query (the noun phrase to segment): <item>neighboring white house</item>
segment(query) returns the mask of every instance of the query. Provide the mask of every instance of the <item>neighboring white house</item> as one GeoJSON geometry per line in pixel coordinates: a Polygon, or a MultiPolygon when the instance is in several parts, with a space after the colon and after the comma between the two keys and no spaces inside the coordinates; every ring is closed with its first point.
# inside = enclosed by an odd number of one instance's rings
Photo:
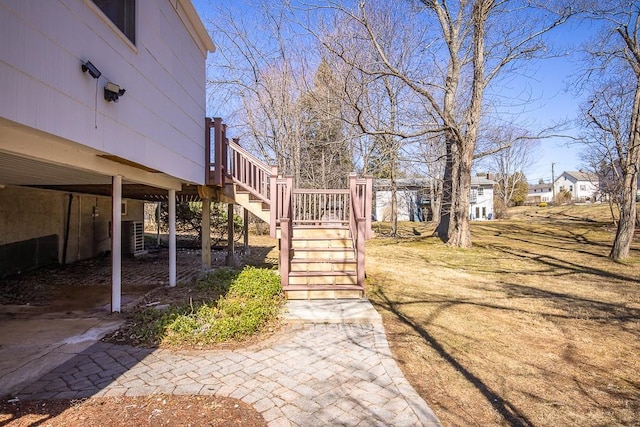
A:
{"type": "Polygon", "coordinates": [[[471,219],[474,220],[493,219],[493,198],[495,181],[491,180],[485,175],[480,174],[471,178],[470,212],[471,219]]]}
{"type": "MultiPolygon", "coordinates": [[[[114,298],[112,308],[119,312],[120,234],[129,229],[123,221],[143,219],[142,203],[136,195],[151,191],[163,193],[175,213],[175,195],[184,185],[203,184],[209,169],[205,140],[205,74],[207,53],[214,51],[214,45],[190,0],[0,0],[0,231],[0,278],[18,259],[27,268],[51,262],[69,262],[94,256],[103,251],[112,251],[114,298]]],[[[175,283],[175,246],[174,242],[169,281],[175,283]]]]}
{"type": "Polygon", "coordinates": [[[554,181],[555,193],[556,195],[563,191],[568,191],[572,197],[572,201],[578,202],[595,201],[598,199],[598,183],[599,181],[597,175],[578,171],[565,171],[554,181]]]}
{"type": "MultiPolygon", "coordinates": [[[[424,203],[428,204],[428,198],[427,194],[429,183],[427,179],[415,178],[397,179],[397,191],[396,195],[397,203],[397,215],[399,221],[424,221],[423,209],[424,203]]],[[[376,221],[391,221],[391,205],[392,193],[390,187],[392,182],[388,179],[375,179],[374,184],[375,196],[373,212],[376,221]]]]}
{"type": "Polygon", "coordinates": [[[537,184],[529,184],[528,188],[527,201],[529,203],[533,203],[535,204],[543,202],[553,202],[553,183],[539,183],[537,184]]]}
{"type": "MultiPolygon", "coordinates": [[[[399,221],[424,221],[430,219],[429,180],[421,178],[397,179],[397,213],[399,221]]],[[[471,177],[470,210],[470,218],[474,220],[489,219],[493,218],[493,189],[495,182],[484,175],[471,177]]],[[[390,179],[375,179],[374,184],[375,196],[373,213],[376,221],[391,221],[391,200],[390,179]]]]}

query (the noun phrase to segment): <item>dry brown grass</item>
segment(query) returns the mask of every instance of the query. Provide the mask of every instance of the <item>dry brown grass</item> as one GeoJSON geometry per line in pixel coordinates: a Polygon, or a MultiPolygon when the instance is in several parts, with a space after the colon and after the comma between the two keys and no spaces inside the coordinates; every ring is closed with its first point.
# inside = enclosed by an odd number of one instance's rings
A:
{"type": "Polygon", "coordinates": [[[602,205],[550,208],[520,208],[512,211],[510,220],[473,223],[472,229],[474,248],[465,250],[447,247],[431,235],[432,225],[416,226],[421,236],[415,236],[411,229],[417,224],[403,224],[404,239],[378,238],[367,244],[368,296],[382,315],[393,352],[408,379],[431,406],[445,425],[525,425],[548,426],[640,425],[640,243],[636,240],[630,261],[617,263],[607,258],[614,231],[602,205]]]}

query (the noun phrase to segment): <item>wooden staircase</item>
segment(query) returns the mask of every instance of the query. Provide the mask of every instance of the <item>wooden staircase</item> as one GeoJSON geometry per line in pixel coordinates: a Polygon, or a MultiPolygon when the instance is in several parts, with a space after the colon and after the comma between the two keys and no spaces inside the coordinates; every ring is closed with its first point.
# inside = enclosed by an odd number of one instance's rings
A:
{"type": "Polygon", "coordinates": [[[349,189],[294,189],[292,177],[279,175],[276,167],[269,167],[242,148],[236,141],[230,142],[226,137],[226,127],[220,119],[207,120],[208,130],[212,128],[215,136],[215,159],[207,184],[217,185],[222,191],[224,198],[242,206],[270,225],[270,236],[279,239],[280,254],[279,265],[282,285],[287,299],[318,299],[363,298],[365,294],[365,267],[364,242],[371,236],[371,216],[372,182],[371,177],[359,178],[354,174],[349,175],[349,189]]]}
{"type": "Polygon", "coordinates": [[[365,289],[357,284],[357,261],[355,255],[355,251],[348,227],[335,226],[331,227],[322,227],[294,226],[293,230],[292,245],[291,269],[289,273],[289,283],[283,288],[288,299],[324,299],[347,298],[363,298],[365,289]]]}

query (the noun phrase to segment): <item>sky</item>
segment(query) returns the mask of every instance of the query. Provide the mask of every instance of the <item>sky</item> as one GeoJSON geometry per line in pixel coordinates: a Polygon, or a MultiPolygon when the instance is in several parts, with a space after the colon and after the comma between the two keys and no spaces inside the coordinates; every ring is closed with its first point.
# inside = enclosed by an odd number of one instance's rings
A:
{"type": "MultiPolygon", "coordinates": [[[[576,119],[579,107],[585,96],[575,91],[575,80],[580,71],[574,55],[543,60],[535,64],[535,68],[529,72],[530,76],[519,82],[515,80],[510,83],[514,90],[521,91],[523,87],[530,92],[532,101],[523,108],[518,117],[533,131],[546,128],[555,123],[576,119]]],[[[550,183],[552,176],[552,163],[557,177],[564,171],[578,171],[582,166],[579,154],[585,148],[567,138],[554,137],[541,140],[533,163],[525,172],[529,183],[537,183],[540,179],[550,183]]],[[[587,23],[574,22],[560,27],[549,35],[551,42],[566,48],[567,53],[576,46],[589,40],[595,30],[587,23]]],[[[210,5],[210,0],[191,0],[204,22],[215,17],[210,5]]],[[[577,136],[580,130],[574,126],[561,132],[568,135],[577,136]]],[[[242,7],[243,0],[235,0],[233,5],[242,7]]]]}

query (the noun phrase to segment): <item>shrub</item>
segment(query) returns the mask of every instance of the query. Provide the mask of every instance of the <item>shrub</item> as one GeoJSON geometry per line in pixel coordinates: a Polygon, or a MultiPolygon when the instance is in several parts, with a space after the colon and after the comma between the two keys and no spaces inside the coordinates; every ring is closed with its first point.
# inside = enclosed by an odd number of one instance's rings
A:
{"type": "Polygon", "coordinates": [[[189,311],[184,307],[171,311],[157,320],[155,329],[163,332],[162,341],[173,345],[184,343],[204,345],[231,340],[241,340],[259,332],[266,326],[275,322],[279,313],[283,300],[279,276],[274,271],[247,266],[242,272],[228,269],[220,269],[198,282],[197,286],[201,288],[217,287],[229,291],[215,303],[205,302],[196,308],[191,306],[189,311]]]}

